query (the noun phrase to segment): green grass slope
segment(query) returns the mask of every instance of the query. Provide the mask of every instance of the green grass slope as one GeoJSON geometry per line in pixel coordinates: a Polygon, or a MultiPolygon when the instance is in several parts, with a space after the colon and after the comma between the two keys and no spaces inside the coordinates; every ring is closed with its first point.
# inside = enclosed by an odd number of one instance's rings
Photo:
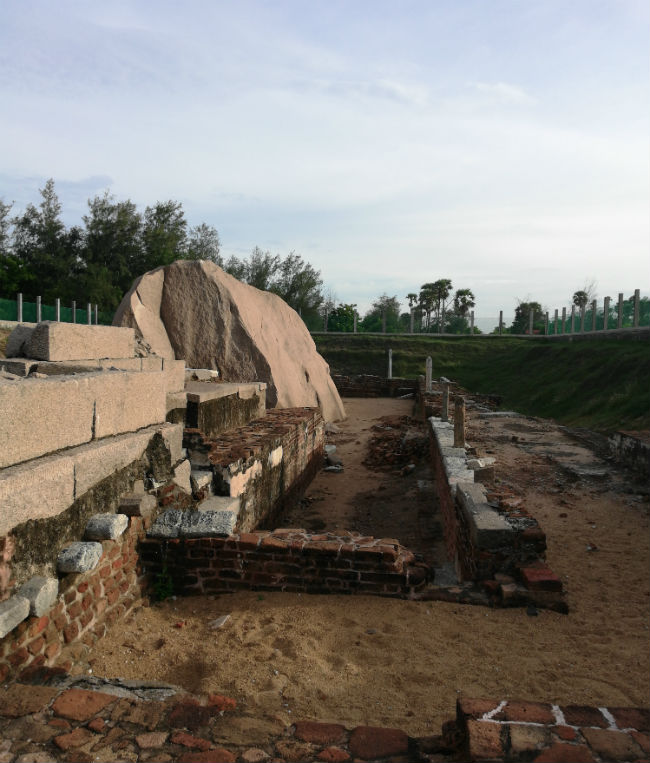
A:
{"type": "Polygon", "coordinates": [[[637,430],[650,428],[650,345],[647,340],[623,340],[617,339],[558,341],[516,339],[508,337],[464,338],[446,338],[352,335],[332,335],[314,335],[318,350],[328,362],[333,373],[386,375],[387,369],[387,349],[393,349],[393,375],[412,378],[425,372],[426,355],[432,355],[434,378],[444,375],[474,392],[501,395],[503,409],[514,409],[526,414],[550,418],[567,425],[584,427],[603,432],[621,429],[637,430]]]}

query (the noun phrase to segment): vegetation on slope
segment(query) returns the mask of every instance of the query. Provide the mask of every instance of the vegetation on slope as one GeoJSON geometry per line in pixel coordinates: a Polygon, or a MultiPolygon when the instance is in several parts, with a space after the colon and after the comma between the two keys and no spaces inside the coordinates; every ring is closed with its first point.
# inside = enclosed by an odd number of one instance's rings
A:
{"type": "Polygon", "coordinates": [[[565,341],[529,340],[506,337],[465,338],[391,337],[352,335],[318,335],[313,336],[319,351],[329,363],[332,373],[387,375],[387,348],[393,349],[393,375],[412,378],[424,373],[427,354],[433,358],[434,379],[444,375],[474,392],[501,395],[503,409],[514,409],[526,414],[550,418],[567,425],[585,427],[598,431],[650,429],[650,354],[647,341],[605,339],[565,341]]]}

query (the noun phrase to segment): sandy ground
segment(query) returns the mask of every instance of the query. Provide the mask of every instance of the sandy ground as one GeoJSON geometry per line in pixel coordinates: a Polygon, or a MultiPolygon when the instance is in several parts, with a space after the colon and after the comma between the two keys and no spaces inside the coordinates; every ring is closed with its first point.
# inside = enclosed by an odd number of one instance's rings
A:
{"type": "MultiPolygon", "coordinates": [[[[412,602],[380,598],[248,593],[170,601],[139,609],[122,628],[115,629],[89,655],[93,672],[99,676],[159,679],[198,693],[219,692],[236,697],[243,715],[224,726],[224,741],[263,742],[265,734],[299,718],[398,727],[414,735],[438,733],[442,722],[452,716],[458,695],[529,699],[564,703],[648,706],[650,584],[649,579],[650,544],[647,488],[637,488],[609,464],[603,465],[551,423],[522,419],[480,421],[471,418],[467,441],[497,457],[499,482],[520,498],[548,535],[548,562],[566,584],[571,611],[569,616],[547,611],[529,617],[525,609],[497,610],[438,602],[412,602]],[[573,464],[607,470],[607,476],[579,478],[570,469],[573,464]],[[209,623],[221,615],[231,615],[225,625],[214,631],[209,623]]],[[[349,417],[334,438],[346,469],[342,474],[321,473],[310,487],[306,500],[295,518],[331,529],[356,523],[360,530],[377,515],[360,496],[398,489],[391,516],[381,530],[402,526],[401,540],[413,535],[399,509],[417,498],[417,480],[427,476],[422,464],[409,476],[371,471],[362,466],[371,427],[381,416],[411,413],[408,400],[345,400],[349,417]]]]}

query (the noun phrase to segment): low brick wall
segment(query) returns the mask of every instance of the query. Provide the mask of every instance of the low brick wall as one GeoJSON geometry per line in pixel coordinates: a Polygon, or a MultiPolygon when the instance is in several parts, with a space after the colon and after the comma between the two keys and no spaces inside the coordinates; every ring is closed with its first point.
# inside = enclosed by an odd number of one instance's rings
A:
{"type": "Polygon", "coordinates": [[[238,529],[248,531],[272,521],[286,503],[312,479],[316,470],[323,465],[324,425],[322,416],[317,408],[270,409],[265,416],[237,429],[222,433],[215,441],[196,429],[186,429],[184,442],[193,463],[203,462],[213,473],[213,490],[215,494],[236,497],[240,499],[238,529]]]}
{"type": "Polygon", "coordinates": [[[172,582],[176,594],[183,595],[224,593],[244,589],[310,593],[373,594],[413,599],[426,582],[427,567],[416,563],[413,554],[393,539],[380,539],[354,534],[340,536],[329,533],[316,535],[293,529],[279,529],[272,532],[244,533],[227,537],[164,539],[148,538],[140,543],[140,554],[145,568],[152,580],[172,582]]]}
{"type": "Polygon", "coordinates": [[[0,682],[10,679],[29,667],[57,665],[69,670],[92,646],[142,598],[146,589],[146,581],[142,574],[137,549],[138,541],[144,537],[149,520],[141,517],[132,517],[126,530],[118,540],[102,541],[103,554],[97,566],[88,573],[62,575],[59,580],[59,595],[53,607],[41,617],[30,616],[0,640],[0,682]]]}
{"type": "Polygon", "coordinates": [[[415,393],[418,384],[417,380],[398,378],[389,379],[373,375],[339,375],[333,374],[332,379],[341,397],[362,397],[366,398],[377,397],[397,397],[411,393],[415,393]]]}

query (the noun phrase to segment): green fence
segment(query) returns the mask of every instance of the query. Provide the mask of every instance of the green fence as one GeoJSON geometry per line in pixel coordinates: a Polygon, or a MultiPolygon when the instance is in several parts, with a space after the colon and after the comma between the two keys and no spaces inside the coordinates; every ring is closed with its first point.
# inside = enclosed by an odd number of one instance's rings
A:
{"type": "MultiPolygon", "coordinates": [[[[84,324],[88,323],[87,307],[75,309],[75,319],[73,320],[73,308],[60,305],[60,320],[64,322],[84,324]]],[[[0,320],[18,321],[18,301],[0,298],[0,320]]],[[[37,303],[23,301],[22,320],[28,323],[37,321],[37,303]]],[[[56,306],[41,304],[41,321],[56,321],[56,306]]],[[[113,312],[97,311],[97,323],[104,325],[112,325],[113,312]]],[[[91,312],[91,322],[95,322],[94,305],[91,312]]]]}

